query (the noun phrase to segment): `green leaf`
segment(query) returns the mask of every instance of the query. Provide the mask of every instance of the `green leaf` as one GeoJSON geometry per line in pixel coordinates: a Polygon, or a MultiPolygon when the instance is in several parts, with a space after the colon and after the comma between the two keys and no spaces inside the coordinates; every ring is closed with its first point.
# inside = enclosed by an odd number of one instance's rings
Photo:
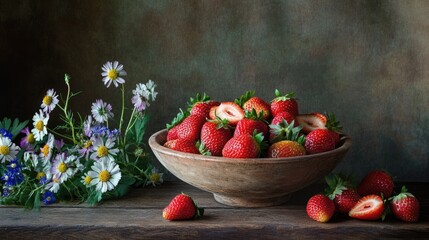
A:
{"type": "Polygon", "coordinates": [[[135,136],[135,140],[138,145],[142,144],[143,142],[143,138],[146,131],[147,125],[149,121],[150,117],[150,116],[146,114],[142,117],[139,117],[136,121],[135,126],[134,124],[135,136]]]}

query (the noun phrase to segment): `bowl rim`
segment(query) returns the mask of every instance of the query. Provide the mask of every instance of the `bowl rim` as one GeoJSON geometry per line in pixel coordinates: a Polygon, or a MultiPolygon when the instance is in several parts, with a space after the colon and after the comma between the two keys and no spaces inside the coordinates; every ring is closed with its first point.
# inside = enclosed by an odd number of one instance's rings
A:
{"type": "Polygon", "coordinates": [[[157,137],[163,134],[167,134],[167,129],[163,129],[156,132],[150,136],[148,142],[152,150],[158,152],[172,156],[173,156],[201,161],[219,162],[230,163],[232,162],[237,163],[241,162],[244,163],[256,163],[260,164],[269,163],[290,163],[298,161],[302,161],[311,160],[319,157],[334,156],[341,153],[348,151],[352,144],[351,138],[346,134],[342,134],[340,140],[340,146],[333,150],[325,152],[300,156],[293,157],[277,158],[227,158],[219,156],[207,156],[199,154],[195,154],[182,152],[170,149],[162,145],[156,141],[157,137]]]}

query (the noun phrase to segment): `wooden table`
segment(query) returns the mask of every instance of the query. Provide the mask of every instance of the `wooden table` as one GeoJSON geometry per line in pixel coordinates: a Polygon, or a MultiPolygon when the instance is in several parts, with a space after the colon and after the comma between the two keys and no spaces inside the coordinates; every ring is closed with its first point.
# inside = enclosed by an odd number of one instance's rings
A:
{"type": "Polygon", "coordinates": [[[123,199],[107,201],[97,207],[89,207],[83,204],[56,204],[44,207],[39,211],[30,211],[11,206],[0,206],[0,239],[131,239],[186,239],[190,238],[207,239],[331,239],[406,238],[429,238],[429,183],[420,183],[408,184],[408,189],[418,197],[422,205],[421,220],[417,223],[404,223],[391,217],[385,222],[378,221],[372,222],[356,220],[345,217],[336,217],[333,221],[324,224],[316,222],[307,217],[305,210],[306,201],[310,196],[323,190],[324,185],[314,185],[294,194],[289,202],[281,206],[262,208],[232,208],[215,202],[211,194],[197,189],[182,182],[168,182],[156,188],[149,187],[133,190],[123,199]],[[170,222],[162,219],[162,210],[176,194],[181,192],[191,195],[200,206],[205,208],[205,214],[202,219],[190,221],[180,221],[170,222]]]}

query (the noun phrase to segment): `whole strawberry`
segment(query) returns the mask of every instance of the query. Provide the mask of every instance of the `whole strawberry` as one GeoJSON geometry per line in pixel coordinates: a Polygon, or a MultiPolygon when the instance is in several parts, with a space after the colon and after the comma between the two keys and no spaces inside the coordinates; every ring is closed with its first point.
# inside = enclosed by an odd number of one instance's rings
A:
{"type": "Polygon", "coordinates": [[[235,136],[243,134],[248,134],[252,135],[256,129],[257,134],[258,133],[263,133],[264,137],[265,140],[266,138],[267,140],[269,131],[268,126],[264,119],[263,114],[258,114],[254,108],[253,110],[245,112],[245,118],[239,121],[236,126],[234,133],[234,137],[235,136]]]}
{"type": "Polygon", "coordinates": [[[335,206],[332,200],[330,199],[326,196],[322,194],[318,194],[313,196],[308,200],[306,207],[306,211],[308,216],[314,220],[320,222],[324,223],[329,221],[332,217],[335,211],[335,206]]]}
{"type": "Polygon", "coordinates": [[[305,141],[305,137],[300,134],[301,127],[294,127],[294,120],[289,125],[283,118],[283,122],[277,125],[269,125],[272,131],[272,135],[277,137],[271,139],[273,143],[268,150],[268,157],[275,158],[286,157],[301,156],[306,154],[306,151],[303,145],[305,141]]]}
{"type": "Polygon", "coordinates": [[[222,150],[224,146],[228,141],[228,140],[232,138],[232,133],[229,125],[227,120],[218,118],[216,119],[207,121],[203,126],[201,130],[201,143],[203,143],[212,156],[222,156],[222,150]]]}
{"type": "Polygon", "coordinates": [[[216,101],[210,101],[210,97],[204,93],[202,96],[198,93],[195,98],[191,97],[189,103],[188,101],[189,110],[191,115],[199,115],[205,118],[208,118],[211,107],[220,105],[220,103],[216,101]]]}
{"type": "Polygon", "coordinates": [[[186,118],[190,115],[190,113],[189,111],[185,111],[185,113],[182,109],[178,109],[180,110],[179,112],[174,118],[170,124],[166,124],[166,127],[168,131],[167,134],[167,141],[172,140],[179,138],[178,133],[178,125],[186,118]]]}
{"type": "Polygon", "coordinates": [[[392,195],[394,187],[394,183],[393,179],[390,174],[383,170],[373,170],[366,175],[361,181],[358,186],[358,193],[362,196],[372,194],[376,194],[386,199],[392,195]]]}
{"type": "Polygon", "coordinates": [[[189,139],[195,141],[199,140],[200,136],[201,129],[203,125],[206,121],[206,118],[200,115],[190,115],[181,122],[177,127],[177,134],[178,138],[184,138],[189,139]]]}
{"type": "Polygon", "coordinates": [[[185,220],[198,218],[202,216],[203,216],[204,210],[203,208],[199,208],[195,203],[190,196],[187,195],[182,193],[174,197],[167,207],[165,207],[162,214],[164,219],[169,220],[185,220]]]}
{"type": "Polygon", "coordinates": [[[337,212],[342,213],[348,213],[356,204],[360,200],[360,195],[358,194],[350,180],[346,177],[340,175],[332,174],[326,177],[325,179],[329,187],[324,191],[332,201],[333,200],[337,212]]]}
{"type": "Polygon", "coordinates": [[[237,99],[235,99],[235,103],[242,107],[244,111],[247,111],[252,112],[254,109],[258,115],[262,113],[262,117],[266,120],[269,119],[271,115],[270,110],[270,104],[266,102],[261,98],[259,97],[255,97],[255,91],[247,91],[247,92],[237,99]]]}
{"type": "Polygon", "coordinates": [[[271,125],[276,125],[282,122],[284,118],[284,120],[288,123],[291,123],[293,120],[295,124],[294,125],[295,127],[299,125],[297,121],[296,120],[295,116],[290,113],[285,111],[286,112],[281,112],[276,115],[271,121],[271,125]]]}
{"type": "Polygon", "coordinates": [[[339,143],[340,139],[340,135],[342,128],[339,121],[337,121],[334,113],[331,113],[327,114],[326,128],[331,131],[330,133],[335,142],[336,146],[339,143]]]}
{"type": "Polygon", "coordinates": [[[263,140],[263,134],[259,133],[252,136],[253,135],[248,134],[244,134],[232,137],[225,145],[222,151],[222,155],[225,157],[234,158],[258,158],[261,153],[261,144],[263,140]]]}
{"type": "Polygon", "coordinates": [[[319,153],[329,151],[335,149],[335,142],[330,133],[330,130],[326,129],[316,129],[312,131],[306,136],[306,138],[305,147],[308,153],[311,154],[319,153]]]}
{"type": "Polygon", "coordinates": [[[192,153],[196,154],[200,153],[200,152],[195,141],[188,139],[183,138],[179,138],[179,139],[170,140],[165,143],[164,146],[173,150],[179,151],[181,152],[192,153]]]}
{"type": "Polygon", "coordinates": [[[408,222],[416,222],[419,220],[420,210],[420,205],[418,200],[415,196],[408,192],[408,191],[404,185],[402,189],[401,193],[391,198],[390,206],[393,213],[395,217],[403,221],[408,222]]]}
{"type": "Polygon", "coordinates": [[[379,195],[378,195],[373,194],[362,197],[350,211],[349,214],[350,217],[362,220],[377,220],[383,217],[384,209],[385,211],[384,203],[382,199],[379,195]]]}
{"type": "Polygon", "coordinates": [[[282,95],[276,88],[275,92],[275,96],[277,96],[271,101],[271,105],[270,108],[272,116],[276,117],[275,116],[280,113],[286,111],[290,113],[295,116],[299,114],[297,101],[296,101],[294,93],[289,93],[285,95],[282,95]]]}

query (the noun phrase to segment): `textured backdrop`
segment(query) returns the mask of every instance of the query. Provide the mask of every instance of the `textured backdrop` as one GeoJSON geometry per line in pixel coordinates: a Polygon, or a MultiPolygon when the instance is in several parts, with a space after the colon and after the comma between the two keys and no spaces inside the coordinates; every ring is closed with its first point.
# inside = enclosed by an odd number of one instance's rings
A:
{"type": "Polygon", "coordinates": [[[153,79],[158,85],[158,100],[151,106],[152,120],[148,135],[162,128],[196,92],[205,92],[216,100],[233,100],[247,90],[254,90],[267,101],[272,100],[275,87],[284,92],[297,92],[301,113],[320,111],[334,112],[354,142],[351,150],[336,170],[354,173],[360,177],[371,169],[384,167],[400,180],[429,182],[429,1],[328,1],[197,1],[26,1],[0,0],[0,72],[2,86],[0,119],[5,116],[31,119],[47,89],[54,88],[59,92],[65,92],[64,73],[71,74],[73,89],[83,91],[71,107],[85,114],[90,113],[90,104],[97,98],[103,98],[119,108],[120,91],[111,87],[106,90],[101,81],[101,66],[108,60],[119,60],[128,72],[126,87],[130,94],[136,83],[153,79]]]}

